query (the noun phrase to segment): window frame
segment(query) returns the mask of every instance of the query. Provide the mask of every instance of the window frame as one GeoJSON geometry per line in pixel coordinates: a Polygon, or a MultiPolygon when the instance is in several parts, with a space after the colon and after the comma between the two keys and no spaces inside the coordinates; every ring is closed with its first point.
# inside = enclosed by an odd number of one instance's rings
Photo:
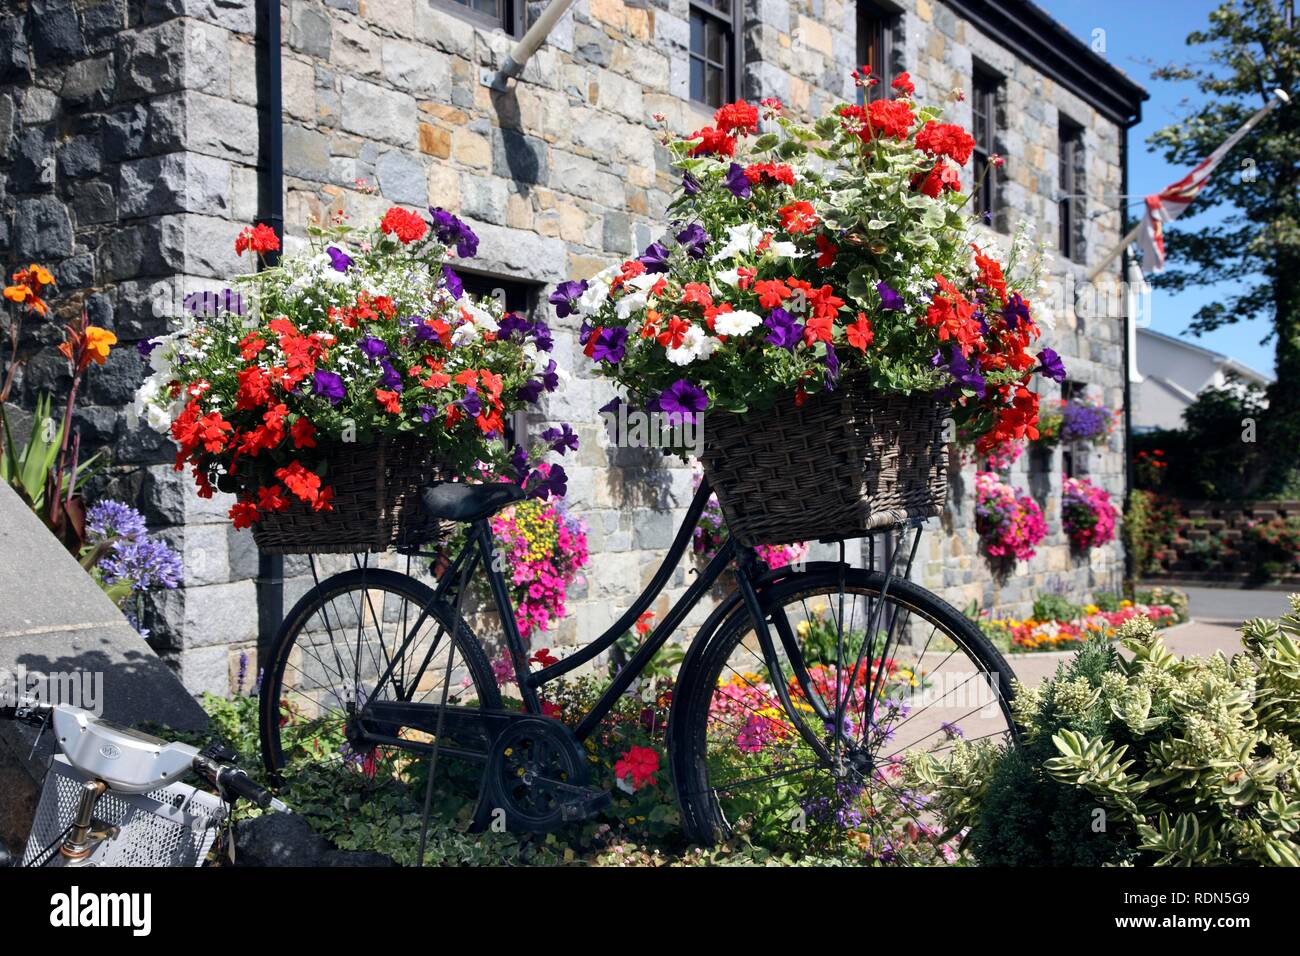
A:
{"type": "Polygon", "coordinates": [[[1066,114],[1058,111],[1058,203],[1058,252],[1066,259],[1072,262],[1082,261],[1079,257],[1084,251],[1078,235],[1078,227],[1086,211],[1080,211],[1080,205],[1086,204],[1085,184],[1080,181],[1078,170],[1080,155],[1084,147],[1083,138],[1084,127],[1066,114]]]}
{"type": "Polygon", "coordinates": [[[900,19],[899,11],[868,0],[858,0],[856,18],[856,69],[870,62],[869,55],[875,45],[874,40],[879,40],[879,64],[871,63],[873,74],[879,81],[873,88],[858,87],[857,95],[860,106],[874,99],[887,98],[890,94],[890,85],[897,74],[894,69],[895,41],[894,34],[900,19]]]}
{"type": "Polygon", "coordinates": [[[998,152],[999,127],[998,118],[1000,95],[1005,83],[1005,77],[999,72],[975,62],[972,69],[971,84],[972,134],[975,144],[972,154],[972,189],[984,177],[984,185],[975,196],[975,213],[982,219],[987,215],[986,225],[998,232],[1006,232],[1001,223],[1004,205],[1001,194],[1001,177],[997,168],[992,165],[991,157],[998,152]],[[978,118],[982,111],[985,117],[986,142],[981,142],[978,118]]]}
{"type": "Polygon", "coordinates": [[[467,293],[482,297],[491,297],[494,289],[500,288],[505,294],[506,301],[502,303],[505,311],[525,316],[531,316],[539,305],[541,292],[543,285],[535,282],[467,268],[462,268],[455,262],[447,264],[460,279],[467,293]],[[512,307],[510,303],[512,290],[523,299],[524,305],[519,308],[512,307]]]}
{"type": "Polygon", "coordinates": [[[500,30],[514,38],[522,37],[524,31],[524,17],[527,0],[499,0],[502,7],[502,15],[498,18],[491,17],[457,0],[428,0],[430,7],[467,21],[480,28],[490,30],[500,30]]]}
{"type": "MultiPolygon", "coordinates": [[[[711,111],[718,109],[721,105],[732,102],[739,98],[739,77],[742,69],[741,46],[739,34],[743,15],[741,0],[729,0],[726,11],[720,10],[716,5],[700,0],[689,0],[687,21],[688,31],[693,30],[693,20],[697,10],[704,19],[711,19],[723,25],[728,43],[725,63],[721,64],[723,71],[723,84],[722,103],[714,104],[696,97],[693,82],[693,63],[699,60],[705,64],[706,68],[719,66],[705,55],[695,54],[688,36],[687,49],[687,99],[693,104],[711,111]]],[[[707,89],[707,73],[705,83],[707,89]]]]}

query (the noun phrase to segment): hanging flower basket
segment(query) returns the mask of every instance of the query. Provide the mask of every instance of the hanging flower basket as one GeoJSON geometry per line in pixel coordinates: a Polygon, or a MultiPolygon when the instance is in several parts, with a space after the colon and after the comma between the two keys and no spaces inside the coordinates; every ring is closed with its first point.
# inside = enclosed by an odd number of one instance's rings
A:
{"type": "MultiPolygon", "coordinates": [[[[321,477],[334,490],[329,509],[318,508],[294,496],[282,511],[268,510],[251,529],[259,549],[266,554],[381,552],[393,547],[433,540],[446,535],[451,529],[428,517],[420,507],[418,496],[420,488],[439,475],[433,443],[413,435],[382,436],[370,442],[324,443],[320,446],[321,477]]],[[[242,494],[274,483],[277,476],[259,476],[251,459],[241,459],[235,483],[242,494]]],[[[287,484],[296,480],[288,471],[278,477],[287,484]]]]}
{"type": "Polygon", "coordinates": [[[948,453],[942,430],[951,406],[926,395],[879,394],[853,383],[814,397],[798,406],[785,401],[768,410],[740,415],[717,411],[704,417],[703,469],[718,497],[730,533],[744,546],[785,544],[827,538],[848,537],[941,513],[946,493],[948,453]]]}

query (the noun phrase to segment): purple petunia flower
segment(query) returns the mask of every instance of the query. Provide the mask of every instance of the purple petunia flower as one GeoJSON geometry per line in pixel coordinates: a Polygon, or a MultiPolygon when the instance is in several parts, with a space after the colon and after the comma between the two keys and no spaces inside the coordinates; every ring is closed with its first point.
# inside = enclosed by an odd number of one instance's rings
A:
{"type": "Polygon", "coordinates": [[[667,272],[669,268],[668,260],[670,252],[660,243],[654,242],[649,245],[638,259],[645,267],[647,273],[660,273],[667,272]]]}
{"type": "Polygon", "coordinates": [[[585,280],[569,280],[558,284],[553,292],[549,295],[548,300],[555,308],[557,317],[563,318],[576,312],[575,300],[582,296],[589,286],[585,280]]]}
{"type": "Polygon", "coordinates": [[[376,360],[388,355],[390,350],[381,339],[368,335],[362,338],[359,343],[359,347],[364,354],[372,360],[376,360]]]}
{"type": "Polygon", "coordinates": [[[532,331],[534,343],[539,351],[546,352],[550,352],[553,347],[553,339],[549,326],[543,321],[539,319],[534,322],[532,331]]]}
{"type": "Polygon", "coordinates": [[[330,257],[332,268],[336,271],[342,273],[346,273],[353,263],[353,259],[341,250],[333,246],[326,247],[326,254],[330,257]]]}
{"type": "Polygon", "coordinates": [[[904,309],[904,302],[901,295],[896,291],[885,281],[881,281],[877,283],[876,288],[881,298],[881,305],[883,310],[898,311],[904,309]]]}
{"type": "Polygon", "coordinates": [[[792,315],[780,307],[773,309],[763,323],[770,331],[764,340],[769,344],[792,351],[799,342],[802,330],[792,315]]]}
{"type": "Polygon", "coordinates": [[[946,398],[955,397],[955,390],[959,388],[972,391],[979,397],[983,397],[986,390],[986,382],[976,366],[972,366],[958,348],[953,348],[950,359],[945,365],[941,352],[936,352],[931,361],[933,366],[945,369],[953,378],[953,383],[940,392],[946,398]]]}
{"type": "Polygon", "coordinates": [[[380,358],[379,363],[382,370],[381,381],[386,387],[394,391],[399,392],[403,391],[403,382],[400,373],[390,364],[386,358],[380,358]]]}
{"type": "Polygon", "coordinates": [[[840,363],[831,345],[827,344],[824,361],[827,370],[825,378],[825,383],[826,391],[830,392],[834,390],[839,381],[841,368],[840,363]]]}
{"type": "Polygon", "coordinates": [[[183,299],[183,307],[193,316],[215,317],[224,312],[241,316],[246,315],[246,309],[241,295],[230,288],[226,288],[218,292],[209,291],[188,293],[183,299]]]}
{"type": "Polygon", "coordinates": [[[548,473],[544,473],[539,470],[534,470],[528,478],[527,484],[530,497],[544,499],[552,497],[563,497],[567,491],[567,476],[563,468],[558,465],[552,465],[548,473]]]}
{"type": "Polygon", "coordinates": [[[460,408],[470,416],[478,416],[482,410],[482,403],[475,388],[471,387],[467,389],[466,396],[462,399],[456,400],[452,404],[460,408]]]}
{"type": "Polygon", "coordinates": [[[518,481],[523,482],[527,479],[528,462],[529,456],[525,449],[520,445],[516,443],[511,456],[511,466],[518,481]]]}
{"type": "Polygon", "coordinates": [[[752,186],[742,167],[738,164],[731,162],[724,181],[725,186],[739,199],[748,199],[752,191],[752,186]]]}
{"type": "Polygon", "coordinates": [[[657,410],[667,413],[674,424],[679,420],[694,423],[697,419],[697,413],[703,412],[708,407],[708,398],[704,391],[685,379],[679,379],[657,397],[657,410]]]}
{"type": "Polygon", "coordinates": [[[1029,304],[1017,293],[1012,293],[1005,308],[1003,309],[1002,314],[1008,328],[1014,330],[1021,321],[1026,322],[1030,320],[1030,311],[1029,304]]]}
{"type": "Polygon", "coordinates": [[[686,251],[689,257],[693,259],[698,259],[702,258],[711,238],[699,223],[692,223],[676,235],[676,240],[686,251]]]}
{"type": "Polygon", "coordinates": [[[627,328],[620,326],[602,329],[596,340],[591,357],[595,361],[606,361],[612,364],[618,364],[624,358],[628,332],[627,328]]]}
{"type": "Polygon", "coordinates": [[[433,229],[439,240],[445,244],[455,246],[457,254],[460,258],[468,258],[476,256],[479,239],[466,224],[453,214],[438,207],[428,207],[433,221],[433,229]]]}
{"type": "Polygon", "coordinates": [[[142,340],[136,344],[136,349],[140,356],[147,359],[158,344],[153,338],[142,340]]]}
{"type": "Polygon", "coordinates": [[[508,312],[500,321],[497,333],[498,341],[510,341],[517,333],[521,339],[533,331],[533,323],[514,312],[508,312]]]}
{"type": "Polygon", "coordinates": [[[549,428],[543,431],[541,435],[542,440],[548,442],[552,450],[562,455],[568,450],[577,451],[579,446],[578,437],[568,423],[562,423],[560,428],[549,428]]]}
{"type": "Polygon", "coordinates": [[[337,405],[346,395],[346,389],[341,377],[335,373],[319,369],[314,372],[312,393],[326,398],[331,405],[337,405]]]}
{"type": "Polygon", "coordinates": [[[1048,378],[1060,383],[1065,381],[1067,373],[1059,354],[1050,348],[1045,348],[1037,354],[1040,365],[1040,371],[1048,378]]]}
{"type": "Polygon", "coordinates": [[[427,424],[437,416],[437,409],[433,406],[426,404],[422,404],[416,407],[422,421],[427,424]]]}
{"type": "Polygon", "coordinates": [[[698,180],[688,172],[683,176],[682,187],[684,194],[688,196],[695,196],[700,190],[701,186],[698,180]]]}
{"type": "Polygon", "coordinates": [[[442,268],[444,279],[444,285],[448,292],[452,295],[453,299],[458,300],[462,297],[464,290],[463,282],[457,274],[451,269],[445,265],[442,268]]]}

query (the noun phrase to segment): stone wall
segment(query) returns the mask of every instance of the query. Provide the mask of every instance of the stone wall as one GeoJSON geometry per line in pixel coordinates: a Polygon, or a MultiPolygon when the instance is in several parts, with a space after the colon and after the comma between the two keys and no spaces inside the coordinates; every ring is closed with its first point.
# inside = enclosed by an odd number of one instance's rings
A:
{"type": "MultiPolygon", "coordinates": [[[[514,41],[420,0],[286,0],[283,6],[284,155],[287,244],[336,208],[366,220],[392,203],[444,206],[469,220],[482,239],[476,266],[487,274],[528,283],[545,310],[545,287],[564,278],[588,276],[655,239],[677,180],[658,141],[660,126],[686,133],[710,121],[708,112],[688,101],[687,0],[654,0],[644,9],[613,0],[578,0],[514,85],[495,90],[488,83],[514,41]]],[[[5,163],[5,262],[45,259],[127,345],[157,332],[183,292],[216,286],[216,278],[248,268],[233,257],[233,235],[257,213],[257,129],[252,0],[111,0],[98,4],[33,0],[0,35],[0,162],[5,163]],[[38,174],[54,156],[52,180],[38,174]]],[[[171,451],[147,432],[128,428],[122,411],[143,368],[128,346],[92,382],[81,419],[88,438],[114,447],[117,464],[110,492],[141,502],[186,553],[187,586],[158,600],[152,634],[194,689],[225,690],[236,659],[256,641],[256,552],[249,535],[230,530],[222,500],[201,501],[166,463],[171,451]]],[[[570,504],[591,526],[592,579],[572,596],[571,613],[550,643],[558,648],[586,642],[606,626],[652,573],[692,495],[691,469],[640,452],[604,446],[597,409],[612,395],[575,350],[575,324],[556,322],[557,358],[573,374],[544,410],[548,418],[573,422],[584,442],[570,482],[570,504]]],[[[895,62],[916,78],[919,96],[931,100],[968,83],[974,59],[1005,74],[1002,141],[1008,218],[1055,237],[1056,115],[1059,109],[1084,126],[1089,213],[1114,208],[1120,180],[1118,128],[932,0],[908,0],[895,31],[895,62]]],[[[742,95],[780,97],[797,114],[810,115],[853,93],[856,4],[842,0],[744,0],[742,95]]],[[[1086,562],[1071,557],[1059,527],[1059,464],[1030,476],[1026,459],[1017,465],[1017,480],[1041,495],[1053,537],[1010,582],[995,583],[973,548],[971,467],[954,476],[952,514],[933,525],[916,576],[960,605],[974,598],[1019,614],[1043,586],[1077,594],[1109,583],[1120,562],[1117,548],[1102,549],[1086,562]]],[[[1114,407],[1122,396],[1121,325],[1117,319],[1078,321],[1062,307],[1046,342],[1063,354],[1073,376],[1114,407]]],[[[16,396],[22,405],[60,382],[58,358],[48,349],[35,358],[16,396]]],[[[1092,456],[1086,468],[1118,497],[1122,494],[1122,449],[1117,445],[1092,456]]],[[[1119,233],[1112,211],[1086,221],[1088,254],[1095,256],[1119,233]]],[[[309,584],[302,562],[289,561],[286,608],[309,584]]],[[[687,571],[681,568],[659,609],[685,587],[687,571]]],[[[958,103],[953,119],[969,125],[970,105],[958,103]]],[[[1057,264],[1056,274],[1080,273],[1082,265],[1057,264]]],[[[1010,237],[990,231],[989,245],[1005,246],[1010,237]]]]}
{"type": "Polygon", "coordinates": [[[1155,580],[1255,583],[1269,581],[1275,585],[1293,588],[1300,584],[1300,555],[1292,554],[1289,560],[1277,549],[1263,547],[1247,532],[1252,526],[1263,525],[1294,526],[1300,519],[1300,501],[1205,501],[1184,499],[1167,502],[1172,511],[1171,534],[1153,556],[1157,568],[1147,570],[1143,577],[1155,580]]]}

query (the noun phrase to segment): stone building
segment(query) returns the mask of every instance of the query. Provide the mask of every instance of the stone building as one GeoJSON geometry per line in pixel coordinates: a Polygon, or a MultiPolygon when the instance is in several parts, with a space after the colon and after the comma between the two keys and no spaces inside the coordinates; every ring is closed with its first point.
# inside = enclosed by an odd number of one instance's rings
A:
{"type": "MultiPolygon", "coordinates": [[[[801,117],[855,96],[851,69],[868,61],[886,78],[908,69],[926,101],[960,86],[966,95],[949,113],[978,134],[977,171],[996,153],[1007,159],[987,202],[990,245],[1005,247],[1014,226],[1029,225],[1058,250],[1047,297],[1059,300],[1047,342],[1066,358],[1071,388],[1120,408],[1124,394],[1122,309],[1076,315],[1072,286],[1121,234],[1127,128],[1137,120],[1144,92],[1036,7],[1016,0],[577,0],[515,82],[492,79],[540,3],[492,0],[6,0],[0,24],[0,259],[7,268],[39,260],[57,272],[65,309],[85,308],[124,343],[91,378],[77,414],[85,442],[113,450],[110,493],[138,502],[186,554],[187,585],[155,602],[151,640],[176,664],[189,687],[225,692],[235,657],[258,639],[257,553],[249,534],[230,529],[226,502],[195,497],[187,476],[170,469],[170,445],[126,420],[125,409],[144,370],[132,343],[163,331],[185,292],[219,287],[221,277],[249,268],[232,253],[235,233],[269,209],[275,126],[282,135],[284,221],[289,240],[336,207],[366,219],[392,203],[443,206],[469,220],[482,239],[476,266],[482,288],[504,287],[512,307],[544,309],[548,285],[588,275],[656,239],[677,177],[668,166],[655,115],[673,132],[699,128],[720,101],[776,96],[801,117]],[[278,39],[267,13],[279,9],[278,39]]],[[[568,320],[557,323],[557,355],[574,375],[549,404],[548,416],[574,423],[585,439],[578,467],[571,468],[570,504],[590,524],[591,574],[552,645],[584,643],[613,620],[666,547],[691,495],[692,471],[604,445],[597,410],[609,397],[608,386],[587,376],[568,320]]],[[[995,579],[973,547],[973,467],[954,472],[951,513],[928,534],[914,575],[961,606],[972,600],[1023,614],[1036,590],[1056,589],[1078,597],[1116,583],[1122,562],[1118,545],[1072,557],[1059,527],[1062,452],[1018,461],[1014,480],[1040,498],[1052,531],[1047,543],[1008,582],[995,579]]],[[[1124,492],[1122,429],[1105,448],[1069,455],[1068,468],[1099,480],[1118,501],[1124,492]]],[[[14,393],[14,417],[67,377],[57,352],[37,348],[14,393]]],[[[285,607],[308,586],[305,564],[286,561],[285,607]]],[[[38,329],[31,345],[51,345],[58,331],[38,329]]],[[[688,570],[681,569],[668,598],[681,592],[688,570]]]]}

